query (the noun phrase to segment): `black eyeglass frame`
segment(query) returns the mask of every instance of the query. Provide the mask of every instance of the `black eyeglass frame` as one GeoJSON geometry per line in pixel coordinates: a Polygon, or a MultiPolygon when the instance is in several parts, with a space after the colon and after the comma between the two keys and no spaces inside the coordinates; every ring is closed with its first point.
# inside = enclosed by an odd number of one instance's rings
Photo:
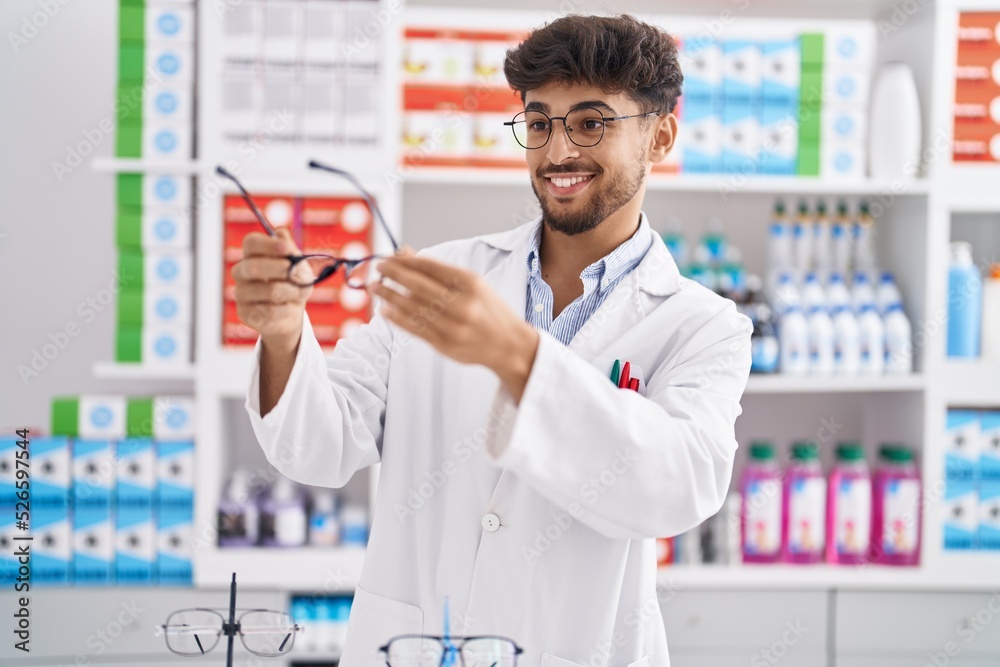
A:
{"type": "MultiPolygon", "coordinates": [[[[191,612],[205,612],[210,613],[218,617],[220,621],[215,643],[207,650],[203,650],[196,634],[194,639],[198,644],[202,655],[209,653],[217,646],[222,636],[239,635],[244,647],[248,652],[261,657],[276,657],[290,652],[293,647],[296,633],[304,631],[304,627],[294,621],[288,613],[277,610],[258,608],[233,609],[242,613],[230,623],[222,613],[228,612],[230,608],[217,608],[197,607],[177,610],[171,613],[167,618],[167,622],[156,627],[166,636],[170,627],[181,627],[181,624],[171,624],[170,619],[176,615],[191,612]],[[289,626],[289,631],[276,653],[265,653],[253,650],[247,645],[242,626],[242,620],[247,614],[261,612],[287,617],[292,622],[289,626]],[[286,649],[285,642],[289,642],[286,649]]],[[[176,655],[191,657],[195,655],[174,650],[168,638],[166,642],[168,650],[176,655]]]]}
{"type": "MultiPolygon", "coordinates": [[[[385,255],[375,254],[360,258],[353,259],[318,253],[308,254],[286,256],[290,263],[287,276],[290,283],[300,287],[309,287],[317,284],[334,275],[343,266],[345,274],[345,281],[348,286],[357,289],[364,289],[364,287],[350,284],[350,274],[360,265],[378,259],[386,259],[385,255]],[[291,277],[298,263],[314,260],[330,263],[310,283],[298,282],[291,277]]],[[[311,168],[325,171],[341,176],[347,180],[356,188],[389,239],[395,253],[399,253],[399,246],[374,199],[352,173],[312,160],[307,164],[311,168]]],[[[277,231],[255,204],[251,196],[236,176],[220,165],[216,167],[216,172],[234,183],[245,201],[267,234],[272,237],[277,237],[277,231]]]]}
{"type": "Polygon", "coordinates": [[[514,647],[514,663],[512,667],[516,667],[518,657],[525,651],[510,638],[496,635],[488,635],[463,637],[420,635],[410,635],[400,635],[392,638],[384,645],[379,647],[378,651],[385,654],[385,662],[388,667],[393,667],[389,661],[389,651],[393,642],[402,639],[421,639],[434,640],[440,643],[443,649],[440,667],[444,665],[445,657],[450,650],[458,654],[462,667],[466,667],[464,657],[461,652],[461,648],[467,641],[486,639],[507,641],[514,647]]]}
{"type": "Polygon", "coordinates": [[[611,117],[604,116],[600,110],[593,107],[582,107],[574,110],[561,117],[551,117],[539,110],[534,109],[522,111],[515,115],[511,121],[504,122],[503,124],[510,127],[517,143],[527,150],[535,150],[545,147],[551,139],[554,126],[553,121],[558,120],[562,122],[568,140],[575,145],[582,148],[588,148],[598,145],[603,139],[606,128],[606,123],[640,117],[647,117],[653,115],[661,115],[662,111],[656,110],[644,113],[611,117]],[[601,136],[593,144],[581,144],[575,141],[572,136],[572,129],[565,123],[568,115],[587,110],[592,111],[602,120],[601,136]],[[516,125],[527,121],[523,119],[518,121],[518,116],[526,116],[528,112],[540,114],[548,119],[548,135],[541,145],[533,147],[525,146],[517,136],[516,125]]]}

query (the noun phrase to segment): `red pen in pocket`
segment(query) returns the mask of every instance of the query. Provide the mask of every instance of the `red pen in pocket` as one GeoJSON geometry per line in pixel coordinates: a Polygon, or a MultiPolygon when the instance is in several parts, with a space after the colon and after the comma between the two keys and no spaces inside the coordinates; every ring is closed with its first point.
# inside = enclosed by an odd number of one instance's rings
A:
{"type": "Polygon", "coordinates": [[[630,380],[630,363],[626,361],[623,365],[620,376],[618,386],[620,388],[628,388],[630,380]]]}
{"type": "Polygon", "coordinates": [[[628,388],[636,392],[639,392],[640,384],[638,378],[633,378],[629,380],[628,388]]]}

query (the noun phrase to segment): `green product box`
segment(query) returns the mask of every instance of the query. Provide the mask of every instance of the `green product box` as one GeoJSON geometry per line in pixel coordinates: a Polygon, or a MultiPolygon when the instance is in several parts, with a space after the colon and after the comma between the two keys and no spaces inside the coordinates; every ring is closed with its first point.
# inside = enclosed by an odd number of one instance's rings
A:
{"type": "Polygon", "coordinates": [[[75,437],[79,435],[79,401],[77,397],[63,397],[59,398],[53,398],[51,410],[51,435],[56,436],[68,436],[75,437]]]}
{"type": "Polygon", "coordinates": [[[117,93],[116,115],[118,124],[141,124],[144,98],[144,86],[141,80],[120,81],[117,93]]]}
{"type": "Polygon", "coordinates": [[[116,139],[116,154],[118,157],[137,158],[142,156],[142,125],[125,125],[119,124],[117,128],[116,139]]]}
{"type": "Polygon", "coordinates": [[[128,398],[126,410],[126,427],[128,437],[153,437],[153,403],[152,398],[146,397],[144,398],[128,398]]]}
{"type": "Polygon", "coordinates": [[[130,205],[142,208],[142,203],[143,175],[138,173],[121,173],[117,175],[117,200],[119,205],[130,205]]]}
{"type": "MultiPolygon", "coordinates": [[[[142,247],[142,218],[141,209],[137,209],[127,206],[119,206],[116,218],[116,243],[119,248],[138,249],[142,247]]],[[[141,273],[139,273],[139,285],[141,288],[141,273]]],[[[140,271],[142,264],[140,259],[139,265],[140,271]]],[[[121,258],[119,264],[121,265],[121,258]]]]}
{"type": "Polygon", "coordinates": [[[805,33],[800,35],[801,61],[804,65],[809,64],[818,65],[822,65],[824,58],[824,35],[821,33],[805,33]]]}
{"type": "Polygon", "coordinates": [[[118,266],[119,272],[119,276],[127,276],[130,278],[127,289],[142,291],[144,288],[144,255],[141,250],[122,250],[119,254],[119,261],[118,266]]]}
{"type": "Polygon", "coordinates": [[[142,362],[142,331],[141,327],[135,326],[119,326],[117,330],[116,339],[116,361],[121,362],[142,362]]]}
{"type": "Polygon", "coordinates": [[[132,81],[144,81],[145,77],[144,67],[145,65],[145,45],[141,42],[121,42],[119,52],[119,82],[132,81]]]}
{"type": "Polygon", "coordinates": [[[118,322],[119,326],[126,325],[132,325],[141,326],[143,322],[143,312],[144,290],[140,289],[135,289],[130,287],[119,291],[118,298],[118,322]]]}
{"type": "Polygon", "coordinates": [[[119,11],[119,36],[121,43],[139,42],[143,42],[145,35],[145,7],[143,3],[132,3],[122,2],[119,11]]]}
{"type": "Polygon", "coordinates": [[[802,176],[819,176],[820,158],[819,144],[818,140],[814,143],[810,141],[804,143],[800,138],[797,160],[797,175],[802,176]]]}

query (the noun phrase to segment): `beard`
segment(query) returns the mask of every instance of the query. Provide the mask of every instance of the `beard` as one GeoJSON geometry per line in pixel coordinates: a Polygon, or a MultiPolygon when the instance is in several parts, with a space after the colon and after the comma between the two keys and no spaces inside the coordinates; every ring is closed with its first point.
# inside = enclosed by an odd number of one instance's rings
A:
{"type": "Polygon", "coordinates": [[[601,185],[590,183],[591,191],[589,201],[583,202],[581,210],[573,212],[560,210],[557,204],[553,202],[544,182],[545,177],[539,173],[537,178],[531,178],[531,186],[541,208],[544,223],[553,230],[569,236],[585,233],[593,229],[632,200],[641,187],[645,175],[644,154],[632,166],[609,172],[577,163],[548,169],[543,173],[547,176],[562,173],[585,171],[595,173],[594,180],[601,179],[601,185]]]}

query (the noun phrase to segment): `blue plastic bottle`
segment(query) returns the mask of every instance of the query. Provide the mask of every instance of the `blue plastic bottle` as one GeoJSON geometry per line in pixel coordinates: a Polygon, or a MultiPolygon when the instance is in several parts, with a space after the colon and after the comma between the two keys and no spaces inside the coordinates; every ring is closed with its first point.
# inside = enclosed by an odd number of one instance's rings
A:
{"type": "Polygon", "coordinates": [[[948,295],[948,322],[947,353],[949,357],[978,357],[980,353],[980,340],[982,309],[982,280],[978,269],[973,262],[971,244],[963,242],[953,242],[951,246],[951,262],[949,272],[948,295]]]}

